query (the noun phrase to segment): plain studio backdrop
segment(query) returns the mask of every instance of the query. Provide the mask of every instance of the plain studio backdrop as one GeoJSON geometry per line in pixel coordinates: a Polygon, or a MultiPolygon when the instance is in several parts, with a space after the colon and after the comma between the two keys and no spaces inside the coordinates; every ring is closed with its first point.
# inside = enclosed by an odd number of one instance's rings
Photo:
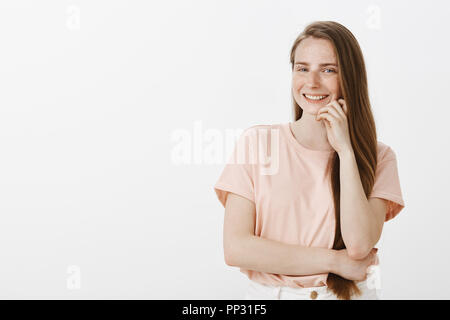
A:
{"type": "Polygon", "coordinates": [[[0,2],[0,256],[0,299],[79,299],[242,299],[247,285],[247,276],[224,263],[222,235],[224,211],[213,190],[234,142],[227,134],[258,124],[270,124],[292,121],[289,52],[295,38],[308,23],[317,20],[335,20],[350,29],[361,45],[367,66],[370,97],[380,140],[393,148],[397,156],[401,186],[406,206],[395,219],[385,224],[379,247],[383,299],[448,299],[450,260],[449,150],[449,55],[450,6],[447,1],[194,1],[63,0],[43,1],[10,0],[0,2]]]}

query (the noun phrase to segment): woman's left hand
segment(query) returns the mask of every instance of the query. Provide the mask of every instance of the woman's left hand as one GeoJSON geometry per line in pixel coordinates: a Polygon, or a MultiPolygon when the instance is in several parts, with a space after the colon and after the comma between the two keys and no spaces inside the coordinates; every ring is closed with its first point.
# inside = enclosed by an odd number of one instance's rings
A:
{"type": "Polygon", "coordinates": [[[317,114],[316,119],[318,121],[324,121],[327,133],[328,140],[331,145],[336,151],[339,154],[343,152],[352,151],[352,147],[349,132],[347,118],[348,109],[344,99],[335,100],[335,96],[333,95],[330,103],[320,109],[317,114]]]}

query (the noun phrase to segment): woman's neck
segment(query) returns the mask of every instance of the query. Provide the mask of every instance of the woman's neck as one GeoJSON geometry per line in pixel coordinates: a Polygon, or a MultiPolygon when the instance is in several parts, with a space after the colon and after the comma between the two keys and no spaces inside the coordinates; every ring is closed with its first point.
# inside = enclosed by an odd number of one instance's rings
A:
{"type": "Polygon", "coordinates": [[[325,120],[319,121],[315,120],[316,116],[303,112],[302,117],[298,120],[292,123],[292,130],[296,139],[304,146],[311,149],[316,150],[334,150],[330,144],[328,140],[327,135],[325,124],[325,120]]]}

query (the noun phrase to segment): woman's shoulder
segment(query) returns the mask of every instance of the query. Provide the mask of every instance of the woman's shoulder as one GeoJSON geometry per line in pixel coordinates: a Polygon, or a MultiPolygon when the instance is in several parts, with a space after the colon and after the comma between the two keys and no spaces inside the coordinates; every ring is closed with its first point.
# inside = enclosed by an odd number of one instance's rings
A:
{"type": "Polygon", "coordinates": [[[391,146],[379,140],[377,140],[377,160],[378,162],[388,160],[392,160],[396,159],[396,155],[394,150],[393,150],[391,146]]]}
{"type": "Polygon", "coordinates": [[[288,124],[276,123],[274,124],[258,124],[252,125],[244,129],[241,135],[241,140],[250,139],[250,143],[253,143],[256,147],[261,139],[263,142],[267,142],[270,147],[272,139],[278,140],[282,136],[283,126],[288,124]]]}

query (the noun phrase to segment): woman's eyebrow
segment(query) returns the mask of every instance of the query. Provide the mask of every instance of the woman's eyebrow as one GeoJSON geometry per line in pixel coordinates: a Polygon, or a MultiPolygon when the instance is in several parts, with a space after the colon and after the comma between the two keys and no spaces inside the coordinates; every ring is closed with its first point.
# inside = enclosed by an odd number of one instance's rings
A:
{"type": "MultiPolygon", "coordinates": [[[[319,66],[326,66],[330,65],[338,67],[337,66],[335,63],[321,63],[323,64],[319,64],[319,66]]],[[[296,62],[295,65],[300,64],[304,65],[308,65],[309,67],[309,63],[305,62],[296,62]]]]}

